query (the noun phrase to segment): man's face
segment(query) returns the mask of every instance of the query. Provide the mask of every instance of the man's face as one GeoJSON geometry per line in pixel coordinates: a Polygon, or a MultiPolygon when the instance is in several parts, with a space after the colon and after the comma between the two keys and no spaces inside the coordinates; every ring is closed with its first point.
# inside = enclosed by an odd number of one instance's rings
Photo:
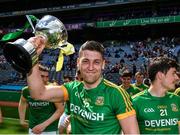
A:
{"type": "Polygon", "coordinates": [[[90,85],[95,84],[95,86],[97,81],[98,83],[98,81],[101,77],[102,72],[102,68],[104,68],[105,61],[103,59],[100,53],[96,51],[85,50],[80,53],[80,57],[78,58],[77,65],[80,70],[81,74],[82,77],[84,82],[87,84],[92,84],[90,85]]]}
{"type": "Polygon", "coordinates": [[[166,74],[163,74],[162,81],[162,85],[165,89],[170,90],[176,89],[175,88],[175,84],[178,82],[179,78],[177,74],[177,72],[175,68],[170,68],[166,74]]]}
{"type": "Polygon", "coordinates": [[[137,75],[136,78],[135,78],[138,84],[142,84],[143,82],[144,76],[142,75],[137,75]]]}
{"type": "Polygon", "coordinates": [[[123,77],[121,78],[122,84],[124,87],[129,87],[131,83],[131,77],[123,77]]]}
{"type": "Polygon", "coordinates": [[[47,84],[49,80],[49,73],[45,71],[41,71],[41,76],[44,83],[45,84],[47,84]]]}

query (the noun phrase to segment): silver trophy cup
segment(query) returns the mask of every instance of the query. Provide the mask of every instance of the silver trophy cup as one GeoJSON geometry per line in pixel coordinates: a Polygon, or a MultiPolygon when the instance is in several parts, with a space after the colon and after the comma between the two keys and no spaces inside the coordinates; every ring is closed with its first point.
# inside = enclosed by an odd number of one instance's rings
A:
{"type": "MultiPolygon", "coordinates": [[[[13,68],[19,72],[24,73],[29,73],[32,68],[38,61],[38,56],[35,49],[33,44],[24,39],[19,39],[13,42],[8,42],[4,47],[3,52],[6,59],[12,66],[13,68]]],[[[54,49],[58,48],[62,45],[67,43],[68,36],[67,31],[63,23],[57,18],[53,16],[49,15],[45,15],[42,19],[41,18],[35,26],[35,36],[39,36],[39,35],[46,39],[46,48],[50,48],[54,49]]]]}

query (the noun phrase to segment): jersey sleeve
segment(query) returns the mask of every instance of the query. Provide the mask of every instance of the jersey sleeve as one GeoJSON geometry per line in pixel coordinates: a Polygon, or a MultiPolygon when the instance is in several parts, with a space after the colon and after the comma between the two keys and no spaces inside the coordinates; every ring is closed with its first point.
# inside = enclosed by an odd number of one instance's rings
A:
{"type": "Polygon", "coordinates": [[[134,110],[135,108],[136,114],[137,116],[138,114],[138,107],[136,99],[133,97],[132,98],[132,102],[134,110]]]}
{"type": "Polygon", "coordinates": [[[61,86],[62,91],[63,89],[64,97],[64,101],[68,101],[71,96],[70,96],[75,86],[76,88],[78,84],[78,82],[76,81],[71,81],[73,82],[66,83],[62,85],[61,86]]]}
{"type": "Polygon", "coordinates": [[[112,103],[114,107],[113,109],[114,109],[116,116],[119,120],[126,118],[130,116],[135,115],[135,111],[132,105],[132,103],[130,97],[128,93],[122,89],[118,88],[120,89],[116,90],[113,96],[114,97],[112,101],[114,103],[112,103]]]}
{"type": "Polygon", "coordinates": [[[64,101],[68,101],[69,99],[68,87],[64,85],[61,85],[60,87],[63,91],[64,96],[63,94],[64,100],[64,101]]]}

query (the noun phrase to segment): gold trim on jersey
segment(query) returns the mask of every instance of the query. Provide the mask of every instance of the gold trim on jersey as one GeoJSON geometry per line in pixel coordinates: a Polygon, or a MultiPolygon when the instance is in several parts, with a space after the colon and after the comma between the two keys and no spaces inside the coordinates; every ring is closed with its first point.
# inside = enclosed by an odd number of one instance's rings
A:
{"type": "Polygon", "coordinates": [[[136,114],[135,110],[132,110],[132,111],[121,114],[120,114],[116,116],[118,120],[121,120],[128,117],[136,114]]]}
{"type": "Polygon", "coordinates": [[[118,89],[121,94],[122,95],[124,100],[126,101],[124,102],[128,104],[126,110],[126,112],[128,112],[132,110],[133,110],[132,103],[130,100],[130,96],[126,91],[121,88],[118,89]]]}
{"type": "Polygon", "coordinates": [[[139,96],[144,94],[146,91],[142,91],[132,96],[132,100],[133,99],[139,96]]]}
{"type": "Polygon", "coordinates": [[[174,93],[174,94],[179,95],[180,91],[180,88],[177,88],[174,93]]]}
{"type": "Polygon", "coordinates": [[[178,121],[178,126],[180,126],[180,121],[178,121]]]}
{"type": "Polygon", "coordinates": [[[104,79],[104,83],[107,85],[117,89],[121,94],[124,100],[126,107],[126,112],[128,112],[132,110],[133,110],[132,103],[130,100],[130,98],[129,94],[118,86],[114,84],[113,83],[108,81],[109,80],[104,79]]]}
{"type": "Polygon", "coordinates": [[[59,87],[63,90],[63,95],[64,93],[63,97],[64,95],[64,101],[70,100],[69,99],[69,97],[66,87],[65,88],[63,85],[59,87]]]}

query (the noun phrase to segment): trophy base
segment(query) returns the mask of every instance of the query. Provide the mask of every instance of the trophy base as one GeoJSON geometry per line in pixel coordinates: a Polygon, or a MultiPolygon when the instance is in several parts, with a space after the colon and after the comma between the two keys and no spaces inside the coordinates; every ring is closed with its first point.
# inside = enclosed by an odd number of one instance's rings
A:
{"type": "Polygon", "coordinates": [[[17,45],[16,43],[16,45],[9,43],[7,43],[4,47],[3,52],[6,59],[16,71],[20,72],[26,74],[24,73],[29,73],[32,67],[32,61],[31,56],[27,51],[22,45],[17,45]]]}

